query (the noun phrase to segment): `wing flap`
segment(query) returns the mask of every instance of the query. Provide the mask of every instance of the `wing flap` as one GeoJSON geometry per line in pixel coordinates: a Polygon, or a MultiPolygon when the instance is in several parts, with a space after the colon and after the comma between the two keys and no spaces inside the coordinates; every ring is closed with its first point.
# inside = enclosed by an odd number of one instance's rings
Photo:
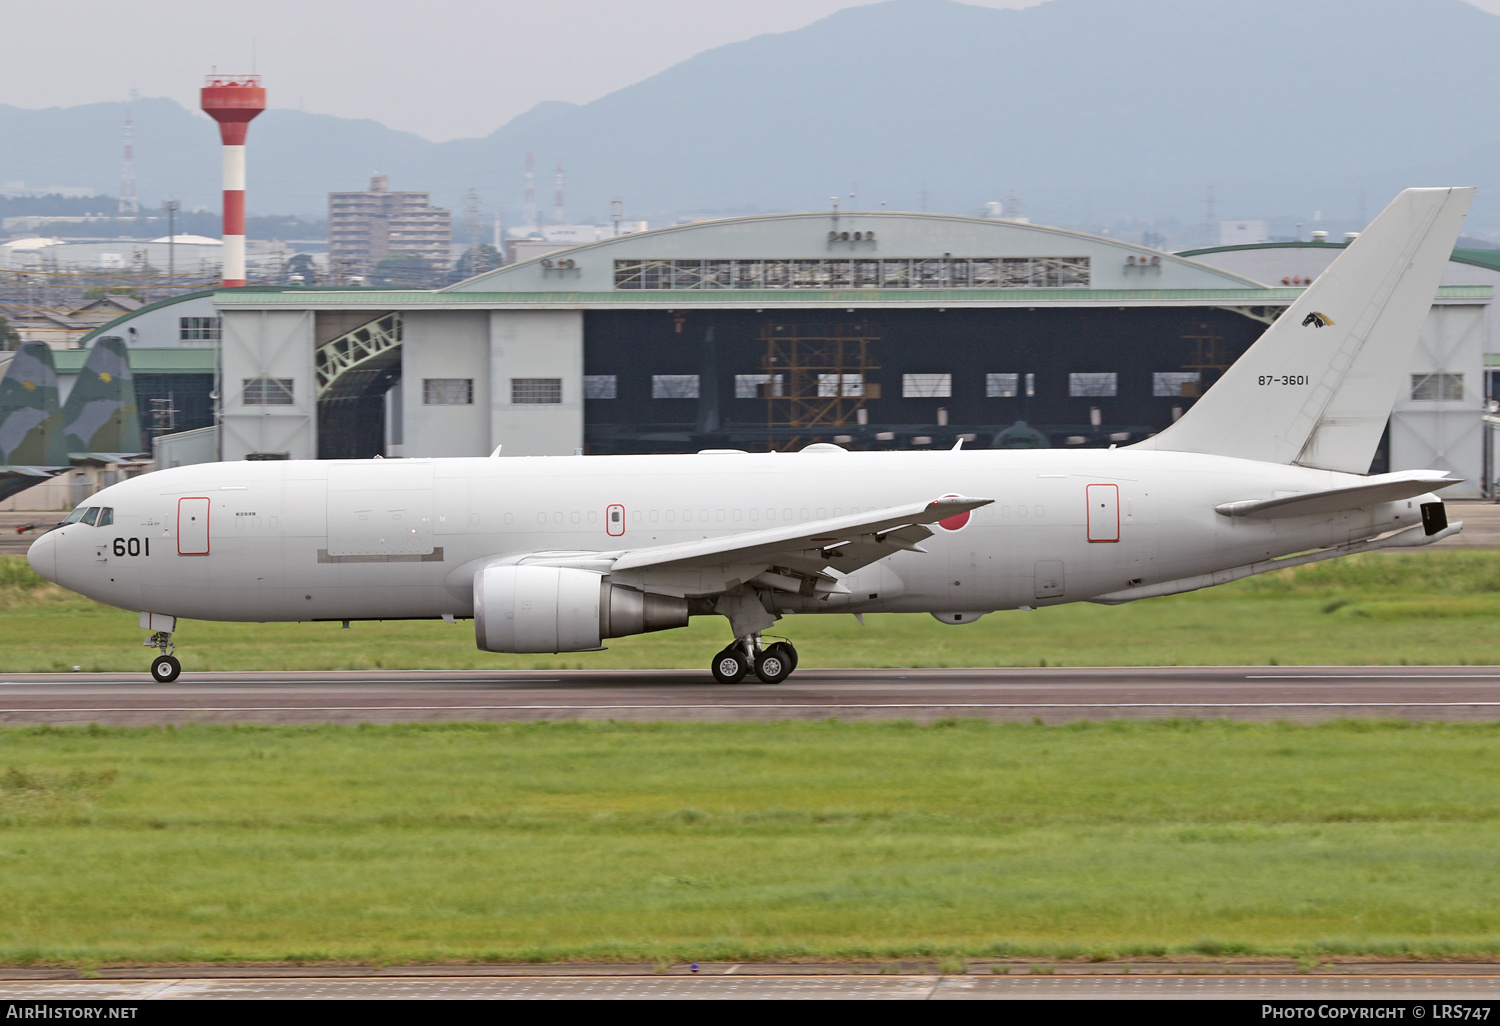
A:
{"type": "Polygon", "coordinates": [[[1214,508],[1223,516],[1268,519],[1326,514],[1407,498],[1459,483],[1462,479],[1443,471],[1406,471],[1370,477],[1364,483],[1355,486],[1262,499],[1245,500],[1220,504],[1214,508]]]}

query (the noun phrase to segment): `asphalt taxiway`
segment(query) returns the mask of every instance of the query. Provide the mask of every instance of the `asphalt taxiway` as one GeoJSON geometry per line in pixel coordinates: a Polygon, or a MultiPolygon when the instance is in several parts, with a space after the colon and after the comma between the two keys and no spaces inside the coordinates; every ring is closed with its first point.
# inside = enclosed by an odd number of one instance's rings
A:
{"type": "Polygon", "coordinates": [[[0,674],[0,725],[152,725],[198,723],[377,723],[468,720],[507,721],[586,719],[719,721],[833,718],[851,720],[910,719],[923,722],[947,716],[1058,723],[1075,720],[1184,718],[1311,722],[1351,717],[1482,722],[1500,719],[1500,667],[1428,667],[1048,668],[952,669],[801,669],[784,684],[716,685],[704,671],[401,671],[192,673],[171,684],[158,684],[145,673],[0,674]]]}

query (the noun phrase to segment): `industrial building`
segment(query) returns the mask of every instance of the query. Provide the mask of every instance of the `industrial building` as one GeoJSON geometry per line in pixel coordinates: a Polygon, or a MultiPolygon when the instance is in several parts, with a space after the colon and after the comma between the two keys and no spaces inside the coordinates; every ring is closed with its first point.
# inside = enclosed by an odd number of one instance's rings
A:
{"type": "MultiPolygon", "coordinates": [[[[1169,425],[1293,301],[1317,269],[1267,283],[1264,268],[1163,253],[1107,238],[1005,220],[884,211],[769,215],[694,223],[610,238],[483,274],[443,290],[260,288],[221,290],[211,300],[221,323],[217,446],[224,459],[397,456],[526,455],[792,448],[823,440],[857,448],[1088,446],[1127,445],[1169,425]]],[[[1373,469],[1453,469],[1467,479],[1449,495],[1478,495],[1489,480],[1478,445],[1414,445],[1416,438],[1478,438],[1484,359],[1496,351],[1493,279],[1465,279],[1458,270],[1436,299],[1411,371],[1441,398],[1404,399],[1373,469]],[[1444,374],[1466,374],[1461,400],[1444,374]]]]}

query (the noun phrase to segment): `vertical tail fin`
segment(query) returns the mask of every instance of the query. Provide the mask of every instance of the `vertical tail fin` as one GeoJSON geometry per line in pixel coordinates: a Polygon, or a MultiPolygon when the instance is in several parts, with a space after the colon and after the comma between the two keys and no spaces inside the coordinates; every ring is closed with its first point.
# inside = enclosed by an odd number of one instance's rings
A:
{"type": "Polygon", "coordinates": [[[42,342],[26,342],[14,353],[0,380],[0,464],[64,467],[68,464],[63,436],[58,398],[58,379],[51,350],[42,342]]]}
{"type": "Polygon", "coordinates": [[[1368,470],[1474,192],[1471,188],[1405,189],[1177,423],[1139,445],[1143,448],[1207,453],[1363,474],[1368,470]]]}
{"type": "Polygon", "coordinates": [[[141,451],[141,433],[136,399],[127,350],[123,339],[106,335],[95,342],[62,411],[66,453],[137,453],[141,451]]]}

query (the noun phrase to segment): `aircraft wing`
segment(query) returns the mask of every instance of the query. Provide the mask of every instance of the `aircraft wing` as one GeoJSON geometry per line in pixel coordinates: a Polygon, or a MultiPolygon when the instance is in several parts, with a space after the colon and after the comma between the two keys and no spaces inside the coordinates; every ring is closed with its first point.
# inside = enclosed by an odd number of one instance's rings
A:
{"type": "Polygon", "coordinates": [[[612,553],[611,572],[638,571],[693,571],[726,566],[779,568],[812,578],[823,576],[829,568],[846,574],[899,551],[924,552],[917,544],[934,533],[929,524],[967,513],[995,501],[983,498],[951,497],[793,525],[612,553]]]}
{"type": "Polygon", "coordinates": [[[1265,519],[1325,514],[1408,498],[1458,483],[1463,479],[1444,471],[1416,470],[1370,476],[1364,483],[1349,487],[1224,503],[1214,507],[1223,516],[1265,519]]]}

